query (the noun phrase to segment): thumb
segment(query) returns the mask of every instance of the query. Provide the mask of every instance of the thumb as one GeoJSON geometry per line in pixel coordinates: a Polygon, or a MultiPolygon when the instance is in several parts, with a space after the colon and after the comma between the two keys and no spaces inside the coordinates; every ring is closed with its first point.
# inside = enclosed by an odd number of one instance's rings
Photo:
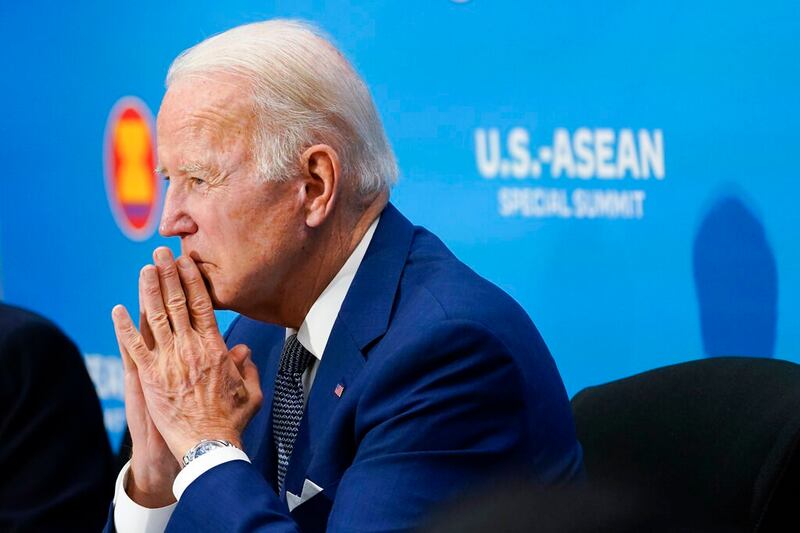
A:
{"type": "MultiPolygon", "coordinates": [[[[260,379],[257,367],[250,356],[244,359],[240,372],[241,372],[245,387],[250,395],[254,395],[260,398],[262,393],[260,383],[260,379]]],[[[258,400],[259,405],[261,400],[258,400]]]]}
{"type": "Polygon", "coordinates": [[[238,344],[231,349],[229,353],[232,360],[241,374],[244,375],[244,362],[251,357],[251,351],[249,347],[244,344],[238,344]]]}

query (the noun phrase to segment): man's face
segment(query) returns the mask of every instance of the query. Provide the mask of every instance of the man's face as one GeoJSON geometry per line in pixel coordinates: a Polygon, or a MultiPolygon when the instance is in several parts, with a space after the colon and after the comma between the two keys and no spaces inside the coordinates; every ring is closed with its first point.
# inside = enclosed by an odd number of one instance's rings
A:
{"type": "Polygon", "coordinates": [[[251,142],[251,134],[254,123],[252,108],[241,78],[217,75],[211,78],[188,78],[175,82],[166,93],[157,120],[158,150],[160,169],[169,180],[160,229],[162,236],[180,236],[182,253],[194,259],[207,281],[215,307],[232,309],[245,314],[271,315],[291,288],[290,278],[291,268],[301,257],[304,230],[302,198],[297,178],[281,183],[258,180],[251,142]]]}

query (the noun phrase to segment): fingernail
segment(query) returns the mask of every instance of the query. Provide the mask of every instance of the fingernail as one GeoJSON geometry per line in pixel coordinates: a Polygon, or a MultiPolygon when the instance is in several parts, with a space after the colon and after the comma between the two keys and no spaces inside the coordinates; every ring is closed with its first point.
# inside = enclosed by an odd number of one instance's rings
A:
{"type": "Polygon", "coordinates": [[[190,260],[184,256],[181,256],[177,261],[177,263],[178,267],[184,270],[188,270],[190,266],[190,260]]]}
{"type": "Polygon", "coordinates": [[[170,254],[169,249],[163,247],[156,249],[155,256],[157,261],[161,262],[165,262],[169,260],[170,256],[170,254]]]}
{"type": "Polygon", "coordinates": [[[152,280],[156,279],[157,275],[156,268],[152,265],[146,265],[142,270],[142,276],[147,280],[152,280]]]}

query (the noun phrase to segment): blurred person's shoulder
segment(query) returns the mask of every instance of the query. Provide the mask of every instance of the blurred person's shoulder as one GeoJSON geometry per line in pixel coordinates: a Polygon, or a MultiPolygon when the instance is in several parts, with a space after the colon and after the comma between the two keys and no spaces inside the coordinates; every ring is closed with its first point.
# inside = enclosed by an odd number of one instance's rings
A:
{"type": "Polygon", "coordinates": [[[15,335],[20,333],[51,332],[61,334],[60,329],[48,319],[32,311],[1,302],[0,303],[0,342],[4,341],[15,335]]]}
{"type": "Polygon", "coordinates": [[[32,311],[0,302],[0,359],[5,365],[14,362],[19,364],[20,354],[24,354],[27,363],[33,363],[40,358],[49,362],[56,360],[73,359],[78,352],[73,342],[63,333],[59,327],[46,318],[32,311]]]}
{"type": "Polygon", "coordinates": [[[14,332],[27,327],[34,327],[57,328],[48,320],[42,316],[31,311],[1,302],[0,303],[0,339],[6,337],[14,332]]]}

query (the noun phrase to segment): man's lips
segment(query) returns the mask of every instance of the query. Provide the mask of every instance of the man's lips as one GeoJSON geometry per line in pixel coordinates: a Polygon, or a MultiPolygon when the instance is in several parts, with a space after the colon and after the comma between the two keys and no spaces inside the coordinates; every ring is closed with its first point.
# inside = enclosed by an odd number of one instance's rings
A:
{"type": "Polygon", "coordinates": [[[196,265],[207,286],[210,284],[208,273],[208,266],[216,266],[212,263],[204,260],[200,257],[199,253],[195,251],[191,251],[186,254],[190,258],[191,258],[196,265]]]}
{"type": "Polygon", "coordinates": [[[212,264],[201,261],[197,261],[195,260],[198,270],[203,281],[209,293],[213,292],[212,291],[212,286],[207,267],[212,264]]]}

